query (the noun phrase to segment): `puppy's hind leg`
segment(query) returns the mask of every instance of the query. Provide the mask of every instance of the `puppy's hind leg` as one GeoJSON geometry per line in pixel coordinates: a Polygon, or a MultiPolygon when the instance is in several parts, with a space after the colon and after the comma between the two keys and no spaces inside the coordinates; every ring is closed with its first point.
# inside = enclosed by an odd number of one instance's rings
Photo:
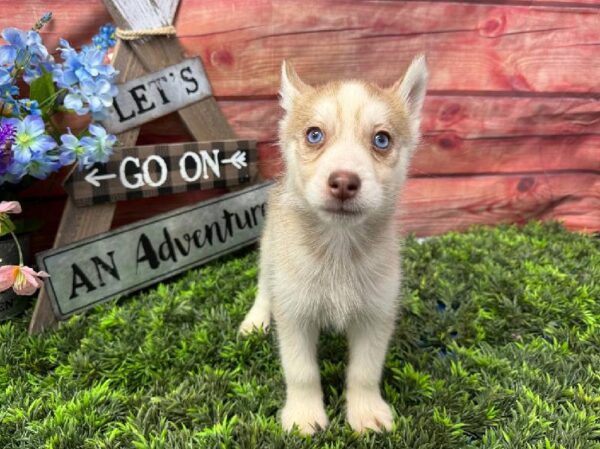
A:
{"type": "Polygon", "coordinates": [[[265,284],[264,277],[261,270],[259,277],[257,296],[252,307],[241,324],[238,332],[243,335],[247,335],[253,331],[261,328],[265,331],[267,330],[270,324],[271,314],[271,304],[269,294],[265,284]]]}

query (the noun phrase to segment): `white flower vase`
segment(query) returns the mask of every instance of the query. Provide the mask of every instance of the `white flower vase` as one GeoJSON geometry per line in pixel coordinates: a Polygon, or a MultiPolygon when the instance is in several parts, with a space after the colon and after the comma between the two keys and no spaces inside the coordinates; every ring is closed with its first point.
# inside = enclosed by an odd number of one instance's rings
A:
{"type": "MultiPolygon", "coordinates": [[[[21,314],[31,303],[31,298],[29,297],[16,295],[12,288],[0,293],[0,321],[4,321],[15,317],[21,314]]],[[[0,265],[18,265],[19,261],[18,248],[10,235],[0,240],[0,265]]],[[[25,258],[29,255],[30,243],[30,234],[25,234],[17,236],[25,258]]],[[[26,259],[24,262],[27,263],[26,259]]]]}

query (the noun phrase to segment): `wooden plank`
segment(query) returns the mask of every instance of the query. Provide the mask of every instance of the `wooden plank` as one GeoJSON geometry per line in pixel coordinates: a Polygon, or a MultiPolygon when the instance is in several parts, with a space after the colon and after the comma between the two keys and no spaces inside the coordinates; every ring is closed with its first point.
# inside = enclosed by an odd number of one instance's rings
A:
{"type": "MultiPolygon", "coordinates": [[[[159,2],[144,0],[112,0],[104,5],[118,24],[125,29],[133,29],[131,30],[156,28],[171,25],[180,0],[163,0],[159,2]]],[[[147,42],[147,40],[142,40],[139,42],[147,42]]]]}
{"type": "MultiPolygon", "coordinates": [[[[431,94],[426,97],[424,106],[422,128],[425,133],[437,133],[451,131],[467,138],[534,135],[591,134],[600,134],[600,100],[565,97],[556,98],[550,97],[535,98],[511,97],[438,95],[431,94]]],[[[217,101],[228,121],[238,134],[262,142],[276,141],[277,137],[278,122],[282,116],[282,111],[276,98],[261,100],[246,99],[229,101],[217,101]]],[[[140,138],[152,143],[158,142],[166,136],[177,139],[185,134],[185,129],[173,113],[142,128],[140,138]]]]}
{"type": "MultiPolygon", "coordinates": [[[[451,134],[442,134],[438,136],[425,136],[412,162],[409,173],[411,177],[456,175],[506,174],[521,172],[575,171],[600,173],[600,136],[575,135],[566,136],[527,137],[488,139],[463,139],[451,134]]],[[[261,166],[274,163],[265,161],[265,151],[258,152],[262,157],[261,166]]]]}
{"type": "Polygon", "coordinates": [[[388,84],[397,79],[415,54],[426,52],[430,68],[430,89],[434,91],[559,92],[600,93],[600,61],[597,57],[597,44],[600,40],[597,10],[562,9],[549,7],[525,7],[479,4],[426,2],[374,2],[308,0],[300,9],[294,1],[190,0],[183,3],[177,22],[178,35],[187,55],[202,55],[216,97],[258,95],[275,95],[277,88],[281,59],[291,58],[299,72],[312,82],[320,82],[339,77],[359,77],[388,84]]]}
{"type": "MultiPolygon", "coordinates": [[[[417,150],[410,169],[410,176],[451,175],[464,175],[524,172],[563,171],[569,170],[592,171],[600,172],[600,136],[592,135],[516,137],[512,138],[464,139],[452,133],[443,133],[439,135],[426,136],[417,150]]],[[[282,167],[279,146],[275,143],[260,143],[258,147],[259,151],[259,167],[263,176],[269,178],[277,175],[282,167]]]]}
{"type": "Polygon", "coordinates": [[[552,171],[569,170],[596,171],[600,174],[600,135],[533,136],[519,137],[478,138],[474,139],[463,138],[453,133],[441,133],[425,136],[414,158],[410,172],[412,176],[432,175],[457,175],[552,171]]]}
{"type": "MultiPolygon", "coordinates": [[[[115,209],[115,204],[107,204],[86,208],[77,208],[71,200],[67,199],[59,227],[54,240],[54,247],[59,247],[110,229],[115,209]]],[[[56,321],[46,290],[42,286],[35,306],[29,328],[29,334],[37,334],[56,325],[56,321]]],[[[144,73],[144,69],[127,45],[120,45],[116,48],[113,64],[120,68],[120,79],[124,80],[140,76],[144,73]]],[[[133,145],[137,138],[139,130],[135,129],[118,135],[118,140],[124,145],[133,145]]]]}
{"type": "MultiPolygon", "coordinates": [[[[495,4],[505,6],[505,5],[522,6],[544,6],[556,8],[570,8],[585,9],[593,11],[600,7],[597,0],[462,0],[460,2],[478,4],[495,4]]],[[[436,0],[443,3],[445,1],[449,2],[453,0],[436,0]]],[[[414,0],[405,0],[409,2],[414,0]]]]}
{"type": "MultiPolygon", "coordinates": [[[[410,178],[404,193],[402,207],[407,215],[404,220],[411,224],[411,230],[415,230],[424,225],[424,235],[434,232],[439,233],[442,229],[451,230],[456,225],[460,229],[471,224],[480,223],[493,224],[495,219],[517,221],[535,217],[552,218],[552,210],[556,209],[564,215],[569,210],[581,214],[585,218],[582,222],[592,229],[600,229],[600,175],[570,172],[563,173],[550,172],[538,174],[515,174],[480,176],[443,176],[431,178],[410,178]],[[574,203],[583,198],[595,204],[596,210],[586,207],[578,210],[574,207],[570,209],[566,206],[574,203]],[[436,221],[426,226],[427,221],[436,221]]],[[[118,216],[127,216],[126,220],[121,219],[119,226],[148,216],[148,211],[127,203],[120,203],[118,216]]],[[[183,196],[177,206],[185,204],[183,196]]]]}
{"type": "Polygon", "coordinates": [[[474,96],[428,95],[425,100],[422,127],[425,133],[452,131],[466,138],[537,135],[590,134],[600,134],[600,100],[566,97],[512,97],[474,96]]]}
{"type": "MultiPolygon", "coordinates": [[[[301,8],[289,1],[252,0],[205,1],[189,0],[183,3],[176,25],[179,35],[188,54],[203,56],[214,88],[218,95],[274,94],[280,59],[292,56],[302,72],[308,73],[316,80],[324,80],[331,76],[355,76],[360,69],[361,77],[388,82],[395,78],[415,52],[427,51],[432,69],[431,88],[436,89],[497,90],[598,92],[598,64],[594,63],[595,43],[600,42],[597,9],[559,8],[583,2],[539,2],[539,6],[530,7],[507,4],[418,2],[360,2],[312,0],[301,8]],[[329,13],[314,15],[325,7],[329,13]]],[[[112,21],[100,1],[29,0],[25,2],[4,5],[0,27],[19,26],[26,29],[45,12],[52,9],[55,18],[41,33],[49,50],[56,48],[59,37],[65,37],[77,47],[89,40],[101,24],[112,21]]]]}
{"type": "Polygon", "coordinates": [[[476,224],[492,225],[509,222],[523,223],[532,219],[563,220],[569,229],[593,232],[600,232],[600,174],[565,173],[549,173],[543,174],[505,175],[409,179],[403,193],[397,217],[403,232],[413,232],[420,236],[440,234],[452,230],[460,231],[476,224]]]}
{"type": "MultiPolygon", "coordinates": [[[[508,4],[525,6],[536,5],[547,6],[561,8],[574,8],[581,9],[592,8],[596,9],[600,7],[598,0],[509,0],[505,1],[501,0],[496,0],[496,4],[508,4]]],[[[492,3],[482,0],[464,0],[464,1],[476,3],[492,3]]]]}
{"type": "MultiPolygon", "coordinates": [[[[48,11],[53,11],[54,18],[50,27],[41,31],[42,35],[49,49],[54,49],[58,44],[58,38],[62,36],[68,39],[76,46],[83,44],[94,34],[100,26],[112,20],[101,0],[70,0],[66,2],[62,0],[27,0],[19,2],[4,2],[3,9],[4,14],[0,18],[0,29],[12,26],[27,30],[42,15],[48,11]]],[[[479,0],[467,1],[471,3],[523,6],[549,6],[555,8],[575,8],[579,10],[589,8],[599,8],[598,0],[512,0],[506,1],[498,0],[494,2],[479,0]]],[[[161,0],[158,4],[166,15],[170,3],[161,0]]],[[[186,13],[188,9],[187,0],[184,4],[186,13]]],[[[171,15],[175,15],[172,10],[171,15]]],[[[466,4],[467,0],[463,0],[466,4]]]]}

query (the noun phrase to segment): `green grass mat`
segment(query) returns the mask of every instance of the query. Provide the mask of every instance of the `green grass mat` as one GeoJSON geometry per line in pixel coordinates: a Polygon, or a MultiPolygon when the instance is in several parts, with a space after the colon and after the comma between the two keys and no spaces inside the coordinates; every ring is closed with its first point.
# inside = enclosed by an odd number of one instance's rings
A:
{"type": "Polygon", "coordinates": [[[566,232],[557,225],[530,224],[523,228],[476,229],[464,234],[451,234],[420,244],[410,238],[405,245],[404,306],[387,360],[383,382],[384,396],[392,403],[397,416],[393,433],[356,435],[344,421],[343,383],[347,348],[343,338],[327,335],[321,339],[320,356],[327,411],[332,422],[328,430],[310,438],[283,433],[276,418],[285,393],[273,332],[240,339],[235,333],[256,292],[256,252],[221,260],[137,296],[97,307],[91,312],[68,321],[58,332],[30,339],[26,334],[27,318],[0,324],[0,448],[303,448],[550,448],[583,449],[600,448],[600,239],[566,232]]]}

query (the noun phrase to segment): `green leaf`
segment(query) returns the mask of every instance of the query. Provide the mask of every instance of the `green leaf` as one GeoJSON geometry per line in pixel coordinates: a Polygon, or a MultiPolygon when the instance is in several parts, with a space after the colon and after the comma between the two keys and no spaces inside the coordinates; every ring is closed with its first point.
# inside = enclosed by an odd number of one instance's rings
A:
{"type": "Polygon", "coordinates": [[[42,75],[34,80],[32,82],[30,86],[30,98],[37,101],[42,108],[42,113],[45,115],[51,110],[54,105],[54,100],[48,101],[47,100],[55,96],[56,90],[51,73],[42,68],[42,75]]]}
{"type": "Polygon", "coordinates": [[[18,234],[29,233],[38,231],[42,228],[44,224],[44,220],[37,218],[31,218],[25,219],[21,218],[13,220],[15,227],[14,231],[18,236],[18,234]]]}
{"type": "Polygon", "coordinates": [[[15,230],[15,226],[7,214],[0,214],[0,237],[6,235],[15,230]]]}

